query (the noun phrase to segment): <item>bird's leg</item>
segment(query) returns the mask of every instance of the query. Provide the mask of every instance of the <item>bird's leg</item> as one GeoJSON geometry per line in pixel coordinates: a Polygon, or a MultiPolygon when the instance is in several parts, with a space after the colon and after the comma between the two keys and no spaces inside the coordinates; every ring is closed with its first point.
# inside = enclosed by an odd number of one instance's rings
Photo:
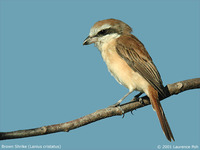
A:
{"type": "Polygon", "coordinates": [[[122,112],[122,116],[123,114],[122,118],[124,118],[125,114],[124,116],[124,110],[119,106],[122,101],[130,94],[134,91],[133,90],[131,91],[130,91],[125,95],[116,103],[108,107],[108,108],[119,107],[119,108],[122,112]]]}
{"type": "MultiPolygon", "coordinates": [[[[139,96],[140,96],[144,93],[140,92],[140,93],[134,96],[134,98],[129,102],[134,102],[138,101],[143,104],[144,103],[141,97],[140,99],[139,96]]],[[[133,114],[133,109],[131,112],[132,116],[133,114]]]]}
{"type": "Polygon", "coordinates": [[[133,102],[139,101],[140,103],[141,99],[138,97],[144,93],[140,92],[139,94],[135,95],[133,99],[130,101],[133,102]]]}
{"type": "Polygon", "coordinates": [[[122,101],[130,94],[134,91],[130,91],[125,95],[116,103],[108,107],[115,107],[119,106],[122,101]]]}
{"type": "Polygon", "coordinates": [[[138,102],[136,101],[140,102],[143,106],[144,104],[144,103],[143,99],[139,97],[139,96],[143,94],[141,91],[140,93],[135,96],[131,101],[132,102],[138,102]]]}

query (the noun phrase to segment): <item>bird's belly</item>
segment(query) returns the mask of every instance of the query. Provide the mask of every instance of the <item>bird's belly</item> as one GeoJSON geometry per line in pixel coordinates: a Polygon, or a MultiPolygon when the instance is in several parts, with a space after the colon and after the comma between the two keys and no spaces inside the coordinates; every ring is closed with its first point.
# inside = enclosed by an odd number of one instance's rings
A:
{"type": "Polygon", "coordinates": [[[144,80],[141,76],[141,75],[134,71],[130,68],[131,69],[127,69],[129,66],[126,68],[127,67],[122,68],[120,68],[124,66],[122,66],[115,64],[118,66],[109,68],[108,69],[110,72],[119,83],[126,87],[131,91],[136,90],[142,92],[144,92],[144,88],[146,88],[146,80],[144,80]]]}
{"type": "Polygon", "coordinates": [[[141,92],[144,92],[146,87],[147,87],[148,83],[140,74],[136,72],[130,67],[129,66],[123,58],[121,58],[115,50],[112,50],[108,51],[102,51],[102,56],[107,65],[108,69],[110,72],[118,82],[129,89],[129,91],[137,90],[141,92]]]}

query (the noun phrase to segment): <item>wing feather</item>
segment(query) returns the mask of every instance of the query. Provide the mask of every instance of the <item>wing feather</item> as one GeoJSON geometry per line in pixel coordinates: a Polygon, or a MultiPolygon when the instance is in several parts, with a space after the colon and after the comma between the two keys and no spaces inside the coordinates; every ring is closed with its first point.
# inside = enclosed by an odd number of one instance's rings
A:
{"type": "Polygon", "coordinates": [[[159,73],[150,56],[146,50],[144,46],[135,36],[131,35],[122,35],[117,39],[117,43],[116,48],[117,52],[127,63],[132,69],[140,74],[148,81],[150,85],[152,85],[155,90],[157,90],[162,97],[166,97],[166,93],[164,91],[164,87],[162,82],[161,77],[159,73]]]}

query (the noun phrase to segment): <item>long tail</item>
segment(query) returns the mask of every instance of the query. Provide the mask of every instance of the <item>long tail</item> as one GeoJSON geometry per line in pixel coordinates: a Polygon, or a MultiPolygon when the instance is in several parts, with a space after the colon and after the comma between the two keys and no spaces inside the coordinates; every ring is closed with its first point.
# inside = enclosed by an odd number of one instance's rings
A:
{"type": "Polygon", "coordinates": [[[150,101],[151,103],[153,108],[156,112],[161,125],[163,131],[167,139],[171,142],[171,140],[175,141],[175,139],[174,138],[171,130],[165,115],[160,102],[158,98],[158,92],[151,86],[149,86],[149,90],[148,88],[150,101]]]}

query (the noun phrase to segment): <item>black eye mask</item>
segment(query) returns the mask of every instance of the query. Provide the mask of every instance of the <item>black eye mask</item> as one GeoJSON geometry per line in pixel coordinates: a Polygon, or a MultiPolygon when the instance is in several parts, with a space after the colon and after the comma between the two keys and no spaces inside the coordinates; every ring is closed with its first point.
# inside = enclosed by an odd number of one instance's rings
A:
{"type": "Polygon", "coordinates": [[[98,32],[96,36],[99,37],[107,35],[107,34],[118,33],[118,31],[116,29],[112,28],[106,28],[108,29],[104,29],[98,32]]]}

